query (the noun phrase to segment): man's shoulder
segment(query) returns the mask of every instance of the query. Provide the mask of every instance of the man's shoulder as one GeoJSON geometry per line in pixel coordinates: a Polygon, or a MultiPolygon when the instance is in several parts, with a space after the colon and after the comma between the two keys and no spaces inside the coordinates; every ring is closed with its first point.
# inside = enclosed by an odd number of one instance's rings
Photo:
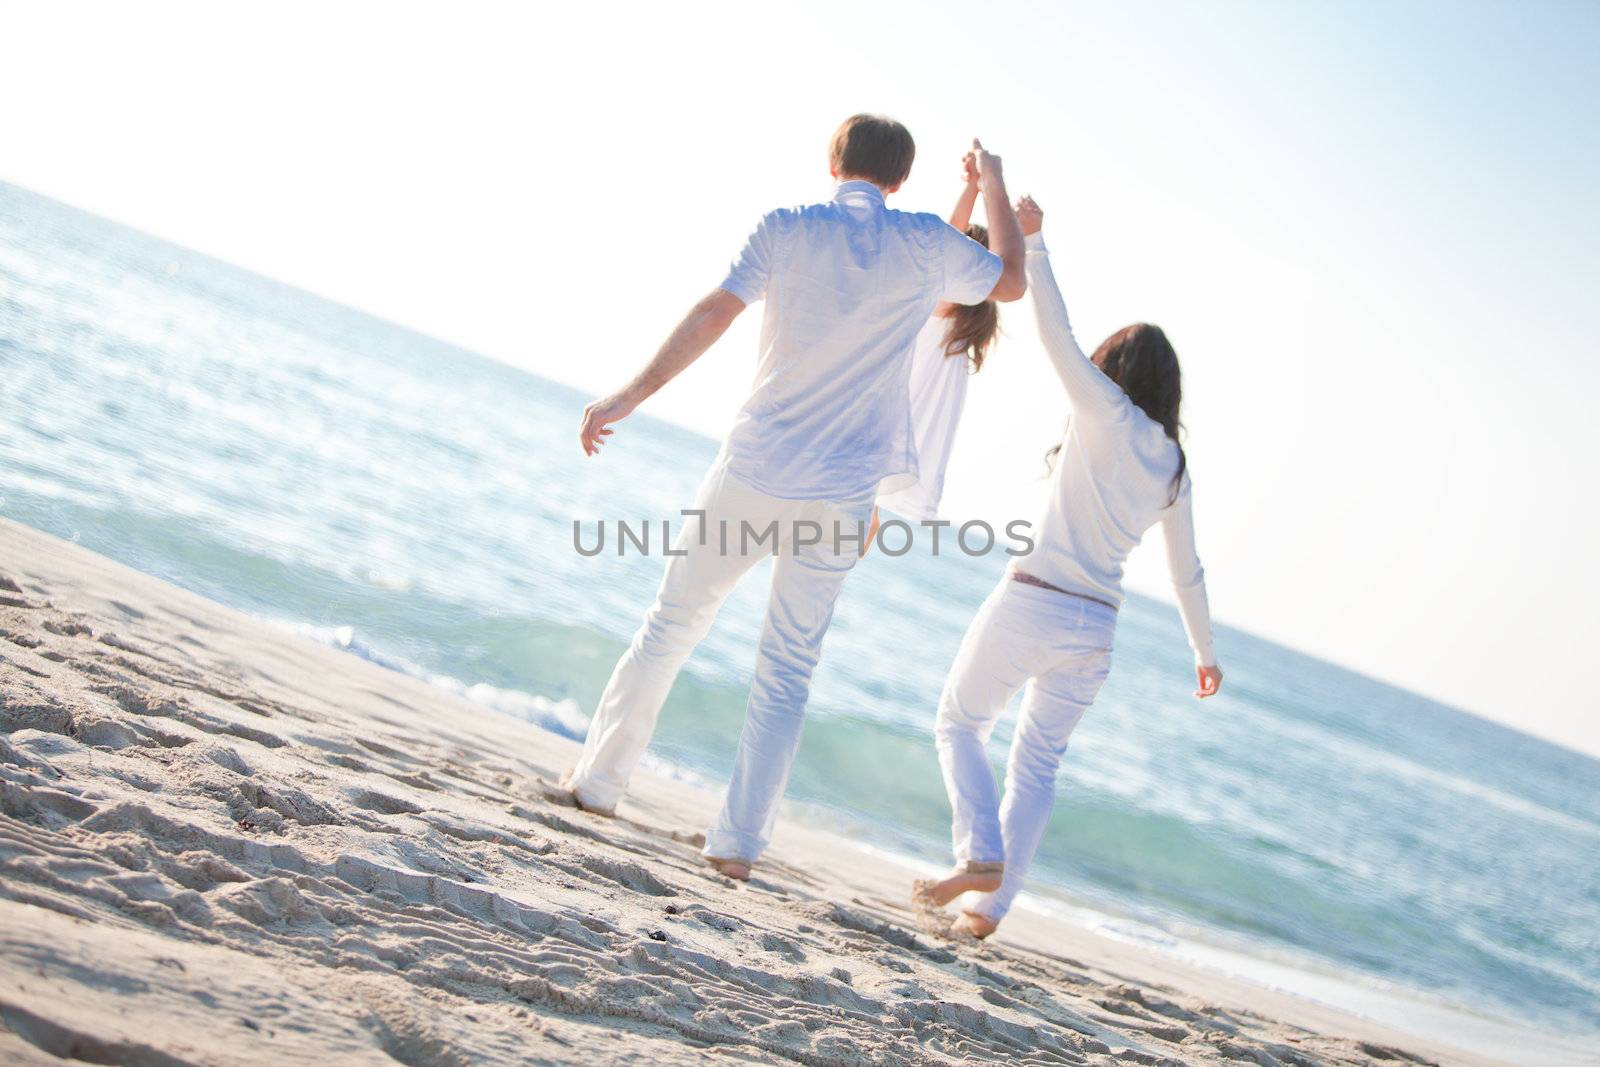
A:
{"type": "MultiPolygon", "coordinates": [[[[822,235],[853,226],[848,212],[836,200],[773,209],[763,216],[762,227],[776,240],[786,245],[793,239],[822,239],[822,235]]],[[[920,249],[922,255],[937,256],[944,245],[944,239],[956,233],[942,217],[928,212],[912,212],[887,209],[883,217],[889,231],[920,249]]]]}
{"type": "MultiPolygon", "coordinates": [[[[790,224],[811,220],[821,221],[845,218],[847,213],[837,201],[823,201],[814,203],[778,207],[768,212],[763,218],[776,224],[790,224]]],[[[942,231],[950,228],[948,222],[937,214],[929,212],[910,212],[890,208],[885,210],[885,217],[898,226],[926,231],[942,231]]]]}
{"type": "Polygon", "coordinates": [[[838,205],[830,201],[798,204],[777,207],[767,213],[766,218],[784,221],[794,221],[810,218],[832,217],[839,214],[838,205]]]}
{"type": "Polygon", "coordinates": [[[952,229],[947,221],[937,214],[929,212],[913,212],[890,209],[885,213],[891,221],[902,228],[925,234],[938,234],[952,229]]]}
{"type": "Polygon", "coordinates": [[[834,214],[830,210],[834,205],[824,203],[779,207],[769,211],[762,217],[762,224],[775,232],[782,234],[792,233],[806,224],[824,221],[834,214]]]}

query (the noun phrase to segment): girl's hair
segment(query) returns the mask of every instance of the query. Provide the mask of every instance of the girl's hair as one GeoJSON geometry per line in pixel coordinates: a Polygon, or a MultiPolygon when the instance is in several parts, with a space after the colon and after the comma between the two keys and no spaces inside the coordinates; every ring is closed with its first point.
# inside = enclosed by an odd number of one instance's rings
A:
{"type": "MultiPolygon", "coordinates": [[[[1181,370],[1175,350],[1159,326],[1138,322],[1114,333],[1101,344],[1093,357],[1100,370],[1121,387],[1133,403],[1163,428],[1167,436],[1177,444],[1181,427],[1179,418],[1182,396],[1181,370]]],[[[1178,443],[1179,462],[1170,484],[1168,507],[1178,499],[1186,469],[1186,454],[1178,443]]],[[[1052,461],[1060,448],[1059,444],[1047,454],[1047,463],[1052,461]]]]}
{"type": "MultiPolygon", "coordinates": [[[[980,371],[986,355],[998,332],[998,315],[996,302],[990,299],[975,305],[956,305],[948,318],[949,323],[945,340],[945,353],[947,357],[965,356],[970,360],[972,373],[980,371]]],[[[987,229],[981,225],[971,224],[964,231],[967,236],[987,248],[989,244],[987,229]]]]}

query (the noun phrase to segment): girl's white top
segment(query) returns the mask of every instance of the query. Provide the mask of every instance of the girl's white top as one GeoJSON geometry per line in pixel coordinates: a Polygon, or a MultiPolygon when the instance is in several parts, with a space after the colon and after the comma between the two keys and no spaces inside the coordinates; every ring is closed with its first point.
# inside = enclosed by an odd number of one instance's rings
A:
{"type": "Polygon", "coordinates": [[[1043,345],[1067,391],[1072,413],[1053,472],[1054,485],[1042,520],[1035,529],[1036,547],[1013,566],[1061,588],[1121,604],[1124,561],[1151,525],[1162,525],[1169,570],[1182,618],[1198,666],[1216,664],[1203,570],[1195,548],[1190,479],[1185,474],[1176,500],[1169,505],[1172,478],[1178,467],[1179,451],[1175,442],[1086,357],[1073,336],[1064,300],[1056,283],[1041,234],[1026,238],[1028,283],[1043,345]]]}
{"type": "Polygon", "coordinates": [[[937,519],[947,466],[966,397],[969,361],[964,353],[953,356],[946,355],[946,342],[951,319],[931,316],[915,339],[909,383],[912,431],[917,461],[917,481],[891,492],[878,495],[878,506],[915,522],[937,519]]]}

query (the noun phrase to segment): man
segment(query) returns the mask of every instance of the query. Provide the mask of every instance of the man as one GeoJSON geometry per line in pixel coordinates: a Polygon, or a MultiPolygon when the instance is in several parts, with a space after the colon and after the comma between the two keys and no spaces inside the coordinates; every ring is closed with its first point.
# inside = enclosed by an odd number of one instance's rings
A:
{"type": "Polygon", "coordinates": [[[909,176],[915,145],[906,127],[882,116],[855,115],[838,127],[830,147],[830,173],[838,182],[831,202],[771,212],[760,221],[723,283],[690,311],[647,366],[624,389],[585,408],[580,436],[585,453],[595,456],[614,425],[706,351],[750,302],[766,299],[756,384],[699,492],[692,521],[680,532],[656,600],[600,698],[579,762],[563,782],[581,808],[611,814],[650,739],[658,714],[678,671],[739,579],[762,558],[776,554],[770,600],[736,760],[722,813],[707,836],[703,855],[723,874],[743,881],[768,842],[798,744],[810,681],[838,592],[858,556],[879,485],[911,480],[917,469],[910,424],[908,377],[913,340],[940,299],[959,304],[1018,300],[1025,291],[1025,255],[1020,228],[1004,187],[1000,160],[974,140],[993,253],[936,217],[888,210],[884,202],[909,176]]]}

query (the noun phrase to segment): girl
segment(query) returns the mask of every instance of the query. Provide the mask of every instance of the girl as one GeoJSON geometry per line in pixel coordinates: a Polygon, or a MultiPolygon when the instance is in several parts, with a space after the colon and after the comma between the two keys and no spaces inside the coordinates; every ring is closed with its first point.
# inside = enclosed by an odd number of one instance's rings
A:
{"type": "MultiPolygon", "coordinates": [[[[966,397],[967,377],[979,371],[998,331],[997,304],[992,300],[968,307],[941,302],[916,338],[910,374],[910,400],[919,471],[916,481],[879,494],[877,504],[914,522],[937,518],[947,464],[966,397]]],[[[988,248],[987,228],[970,222],[978,193],[978,173],[973,152],[963,157],[964,188],[948,221],[951,226],[988,248]]],[[[870,545],[877,532],[878,515],[875,510],[866,544],[870,545]]]]}
{"type": "Polygon", "coordinates": [[[1013,565],[966,632],[940,700],[935,737],[952,811],[956,871],[939,882],[918,882],[913,892],[919,905],[941,909],[966,892],[980,894],[954,923],[953,932],[983,938],[992,933],[1015,899],[1042,836],[1053,803],[1057,768],[1071,733],[1107,677],[1125,557],[1153,524],[1163,525],[1169,569],[1197,667],[1197,698],[1215,695],[1223,679],[1213,651],[1204,577],[1195,549],[1187,461],[1177,439],[1182,384],[1177,356],[1160,328],[1143,323],[1120,329],[1087,358],[1076,343],[1040,232],[1043,213],[1029,197],[1017,207],[1027,245],[1027,274],[1043,344],[1066,390],[1072,416],[1054,458],[1051,499],[1036,532],[1037,548],[1013,565]],[[1003,806],[983,747],[1001,710],[1017,688],[1027,688],[1007,764],[1003,806]]]}

